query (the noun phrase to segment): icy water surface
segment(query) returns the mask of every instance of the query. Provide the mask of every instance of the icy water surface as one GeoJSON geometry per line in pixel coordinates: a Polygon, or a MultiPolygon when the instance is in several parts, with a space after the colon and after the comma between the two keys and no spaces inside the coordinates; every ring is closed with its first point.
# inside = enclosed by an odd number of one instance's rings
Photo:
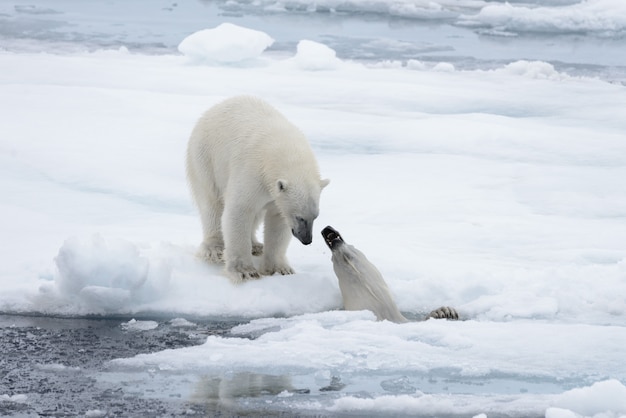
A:
{"type": "MultiPolygon", "coordinates": [[[[176,387],[167,397],[162,394],[163,388],[147,388],[143,391],[138,391],[133,387],[137,376],[127,381],[112,379],[105,371],[107,362],[115,358],[202,344],[208,335],[225,335],[235,323],[218,321],[199,325],[164,321],[138,321],[115,319],[90,319],[10,316],[0,315],[0,394],[17,394],[0,400],[0,416],[108,416],[177,416],[189,414],[212,415],[218,409],[202,402],[191,403],[176,387]],[[146,324],[146,330],[132,324],[146,324]]],[[[154,380],[147,376],[147,381],[154,380]]]]}
{"type": "MultiPolygon", "coordinates": [[[[275,41],[269,52],[292,56],[298,40],[309,39],[325,43],[335,49],[339,58],[376,62],[384,60],[406,61],[412,59],[434,62],[450,62],[460,69],[491,69],[516,60],[538,60],[550,62],[559,70],[574,75],[595,76],[618,82],[626,81],[626,38],[620,33],[608,35],[586,31],[563,30],[559,32],[524,31],[523,27],[516,31],[505,32],[483,27],[474,28],[463,23],[462,16],[475,14],[477,9],[467,8],[414,18],[410,14],[363,11],[356,6],[335,10],[320,7],[311,9],[295,2],[291,8],[272,7],[271,2],[250,3],[246,2],[199,1],[174,2],[122,1],[92,2],[24,0],[5,3],[0,9],[0,47],[10,50],[66,50],[108,48],[124,46],[132,50],[155,53],[172,53],[185,36],[202,29],[214,27],[225,21],[267,32],[275,41]]],[[[574,2],[543,2],[537,4],[569,4],[574,2]]]]}
{"type": "MultiPolygon", "coordinates": [[[[255,335],[231,334],[230,330],[240,322],[232,321],[215,321],[195,323],[181,319],[169,320],[141,320],[114,318],[88,319],[0,315],[0,393],[20,393],[5,399],[0,398],[0,416],[25,417],[50,416],[134,416],[151,417],[174,416],[274,416],[283,417],[378,416],[364,411],[357,413],[319,412],[315,407],[320,400],[328,402],[341,396],[342,390],[358,397],[382,390],[393,395],[446,392],[476,394],[488,392],[496,395],[519,392],[549,393],[559,391],[566,382],[558,381],[523,379],[519,376],[489,375],[476,379],[461,379],[454,367],[432,371],[426,374],[399,375],[382,371],[369,375],[343,371],[342,376],[324,375],[241,372],[207,373],[202,371],[181,373],[161,368],[156,364],[151,368],[140,370],[116,366],[111,360],[153,352],[201,345],[208,336],[255,338],[255,335]],[[297,413],[290,408],[293,404],[301,405],[297,413]],[[307,404],[313,408],[307,413],[307,404]]],[[[508,416],[496,412],[493,417],[508,416]]],[[[444,417],[464,416],[444,414],[444,417]]],[[[400,412],[393,416],[406,416],[400,412]]]]}
{"type": "MultiPolygon", "coordinates": [[[[65,416],[131,416],[152,417],[175,416],[219,416],[224,417],[253,416],[291,417],[376,416],[363,411],[359,414],[306,412],[306,404],[320,398],[335,399],[344,388],[358,395],[382,389],[393,394],[414,394],[418,388],[427,391],[491,391],[506,393],[512,389],[519,390],[519,380],[505,376],[488,376],[477,381],[461,383],[453,370],[443,370],[423,376],[344,376],[345,382],[337,376],[322,377],[242,372],[208,374],[201,371],[182,373],[158,368],[139,370],[111,366],[111,360],[164,350],[201,345],[208,336],[232,337],[230,331],[239,321],[216,321],[193,323],[182,319],[168,320],[142,320],[114,318],[86,319],[0,315],[0,394],[18,394],[0,397],[0,416],[14,417],[65,416]],[[296,413],[288,406],[299,401],[304,407],[296,413]],[[291,404],[280,402],[287,397],[291,404]]],[[[533,390],[551,390],[549,383],[528,381],[522,385],[533,390]]],[[[241,338],[255,338],[250,335],[240,335],[241,338]]]]}

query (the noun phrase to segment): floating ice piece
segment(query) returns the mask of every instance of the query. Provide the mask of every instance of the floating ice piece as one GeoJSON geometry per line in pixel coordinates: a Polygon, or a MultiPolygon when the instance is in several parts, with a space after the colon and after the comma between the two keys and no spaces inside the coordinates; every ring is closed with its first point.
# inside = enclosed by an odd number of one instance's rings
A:
{"type": "Polygon", "coordinates": [[[415,70],[424,70],[426,69],[426,65],[421,61],[413,59],[409,59],[407,62],[406,66],[408,69],[415,70]]]}
{"type": "Polygon", "coordinates": [[[321,70],[333,70],[338,68],[341,63],[341,60],[337,58],[335,50],[323,44],[308,40],[301,40],[297,46],[297,53],[293,59],[297,66],[302,69],[314,71],[321,70]]]}
{"type": "Polygon", "coordinates": [[[24,394],[17,394],[9,396],[10,395],[2,394],[4,395],[0,395],[0,401],[19,403],[24,403],[28,400],[28,396],[24,394]]]}
{"type": "Polygon", "coordinates": [[[195,327],[198,325],[194,323],[183,318],[175,318],[170,321],[170,325],[173,327],[195,327]]]}
{"type": "Polygon", "coordinates": [[[569,76],[556,71],[553,65],[549,63],[541,61],[534,61],[518,60],[520,61],[513,62],[500,69],[495,70],[496,72],[501,73],[523,76],[523,77],[535,79],[541,79],[560,80],[569,78],[569,76]]]}
{"type": "Polygon", "coordinates": [[[85,413],[85,417],[92,418],[103,417],[107,415],[107,412],[102,410],[94,409],[96,410],[89,410],[85,413]]]}
{"type": "Polygon", "coordinates": [[[433,70],[439,72],[454,72],[455,68],[453,64],[445,62],[440,62],[433,67],[433,70]]]}
{"type": "Polygon", "coordinates": [[[82,369],[79,367],[74,367],[68,366],[58,363],[51,363],[47,364],[36,364],[36,368],[43,371],[56,373],[63,372],[77,372],[82,369]]]}
{"type": "Polygon", "coordinates": [[[131,331],[146,331],[158,328],[158,323],[154,321],[138,321],[133,318],[129,322],[123,323],[122,322],[121,326],[124,330],[131,331]]]}
{"type": "Polygon", "coordinates": [[[254,59],[260,56],[264,50],[273,44],[274,40],[266,33],[229,23],[223,23],[215,28],[198,31],[186,37],[178,46],[178,50],[193,62],[198,63],[207,63],[230,64],[254,59]]]}

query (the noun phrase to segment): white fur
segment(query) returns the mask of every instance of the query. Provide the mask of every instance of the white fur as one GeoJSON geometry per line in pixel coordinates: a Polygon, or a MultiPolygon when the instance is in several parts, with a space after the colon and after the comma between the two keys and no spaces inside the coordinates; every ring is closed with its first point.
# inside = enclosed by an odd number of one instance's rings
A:
{"type": "MultiPolygon", "coordinates": [[[[409,322],[399,310],[384,279],[379,271],[366,257],[363,253],[351,245],[346,243],[340,238],[329,244],[332,251],[332,260],[335,273],[337,276],[345,310],[370,310],[375,314],[378,320],[387,320],[398,323],[409,322]]],[[[443,306],[430,312],[426,319],[431,318],[459,319],[459,314],[455,309],[447,306],[443,306]]]]}
{"type": "Polygon", "coordinates": [[[318,215],[320,192],[329,180],[321,180],[316,159],[305,136],[281,114],[267,103],[254,97],[238,96],[218,104],[206,112],[197,123],[189,140],[187,156],[187,173],[193,197],[200,211],[203,229],[203,241],[199,254],[210,262],[225,261],[227,274],[235,282],[277,273],[290,274],[294,273],[285,256],[292,231],[305,244],[309,243],[313,221],[318,215]],[[264,246],[255,239],[255,232],[261,221],[264,221],[264,246]],[[259,270],[254,266],[252,255],[263,254],[259,270]]]}
{"type": "Polygon", "coordinates": [[[400,312],[383,277],[379,271],[366,257],[363,253],[351,245],[343,243],[332,250],[332,260],[335,273],[337,277],[345,310],[370,310],[375,314],[378,320],[387,320],[398,323],[403,323],[408,321],[400,312]]]}

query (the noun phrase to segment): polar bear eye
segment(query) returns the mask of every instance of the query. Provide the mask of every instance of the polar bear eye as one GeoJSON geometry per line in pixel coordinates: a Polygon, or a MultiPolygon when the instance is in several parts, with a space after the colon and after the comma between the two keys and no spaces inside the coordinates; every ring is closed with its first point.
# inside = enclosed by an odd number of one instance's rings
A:
{"type": "Polygon", "coordinates": [[[279,192],[284,192],[287,188],[288,185],[286,180],[279,179],[276,184],[279,192]]]}

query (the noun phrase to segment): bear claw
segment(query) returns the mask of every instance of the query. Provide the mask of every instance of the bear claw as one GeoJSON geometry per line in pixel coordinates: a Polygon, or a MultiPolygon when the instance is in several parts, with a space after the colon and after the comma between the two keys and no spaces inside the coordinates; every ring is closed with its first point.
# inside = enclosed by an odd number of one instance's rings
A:
{"type": "Polygon", "coordinates": [[[283,275],[288,275],[295,274],[295,271],[288,265],[284,265],[286,266],[281,266],[265,267],[261,269],[263,275],[271,276],[277,273],[283,275]]]}
{"type": "Polygon", "coordinates": [[[444,306],[432,311],[428,316],[428,318],[458,320],[459,316],[458,312],[453,308],[444,306]]]}
{"type": "Polygon", "coordinates": [[[207,262],[215,264],[223,262],[223,254],[224,250],[220,247],[210,247],[202,246],[197,252],[197,256],[202,259],[207,261],[207,262]]]}
{"type": "Polygon", "coordinates": [[[256,280],[260,278],[261,276],[257,271],[253,270],[248,270],[250,271],[238,271],[232,272],[231,271],[230,276],[235,284],[239,284],[250,280],[256,280]]]}
{"type": "Polygon", "coordinates": [[[260,278],[261,276],[258,272],[254,271],[256,272],[250,272],[240,273],[240,275],[243,281],[251,280],[255,280],[260,278]]]}

